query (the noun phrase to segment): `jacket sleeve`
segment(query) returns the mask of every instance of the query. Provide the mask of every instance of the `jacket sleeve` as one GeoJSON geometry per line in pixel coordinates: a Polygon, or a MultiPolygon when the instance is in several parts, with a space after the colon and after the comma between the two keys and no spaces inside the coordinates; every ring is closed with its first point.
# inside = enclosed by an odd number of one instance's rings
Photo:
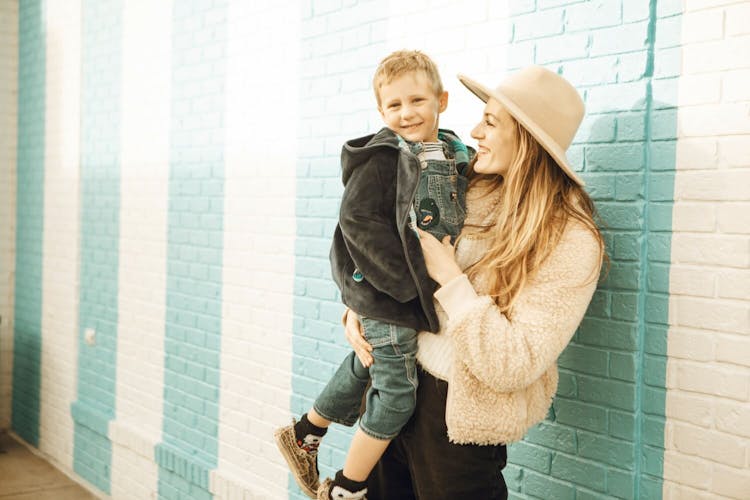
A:
{"type": "Polygon", "coordinates": [[[407,263],[401,239],[396,226],[394,207],[386,207],[383,195],[384,191],[392,188],[393,181],[384,182],[378,167],[377,157],[355,167],[346,185],[342,198],[339,219],[339,223],[345,244],[354,264],[368,282],[379,291],[387,294],[403,304],[415,298],[418,292],[407,263]]]}
{"type": "Polygon", "coordinates": [[[557,247],[542,265],[534,278],[520,293],[510,318],[499,310],[490,296],[478,295],[465,275],[459,276],[438,290],[435,296],[450,317],[445,332],[453,339],[455,354],[454,362],[462,364],[481,382],[501,392],[513,392],[523,389],[539,378],[553,365],[570,340],[586,311],[596,287],[601,261],[599,245],[590,231],[579,225],[565,231],[557,247]]]}

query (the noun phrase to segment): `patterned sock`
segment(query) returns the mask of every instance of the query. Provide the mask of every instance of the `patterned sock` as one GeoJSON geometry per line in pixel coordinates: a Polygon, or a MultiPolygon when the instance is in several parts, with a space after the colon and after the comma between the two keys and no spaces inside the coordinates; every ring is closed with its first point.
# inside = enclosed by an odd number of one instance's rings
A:
{"type": "Polygon", "coordinates": [[[326,434],[327,429],[316,426],[309,421],[306,413],[301,417],[300,421],[295,424],[294,429],[297,445],[312,455],[316,455],[322,438],[326,434]]]}
{"type": "Polygon", "coordinates": [[[366,481],[354,481],[344,476],[343,470],[339,470],[336,474],[334,478],[330,494],[330,498],[333,500],[365,500],[367,492],[367,485],[366,481]]]}

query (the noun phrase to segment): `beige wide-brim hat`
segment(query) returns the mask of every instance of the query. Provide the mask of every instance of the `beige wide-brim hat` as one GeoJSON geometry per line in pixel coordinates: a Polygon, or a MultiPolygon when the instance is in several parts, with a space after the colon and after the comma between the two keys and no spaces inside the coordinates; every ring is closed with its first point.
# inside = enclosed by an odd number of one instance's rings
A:
{"type": "Polygon", "coordinates": [[[584,186],[584,182],[575,172],[567,159],[566,152],[576,133],[584,115],[584,103],[575,88],[563,77],[545,68],[538,66],[529,66],[509,76],[495,89],[491,90],[466,76],[459,73],[458,78],[463,84],[483,101],[493,98],[501,103],[504,107],[542,146],[553,158],[566,174],[570,178],[580,186],[584,186]]]}

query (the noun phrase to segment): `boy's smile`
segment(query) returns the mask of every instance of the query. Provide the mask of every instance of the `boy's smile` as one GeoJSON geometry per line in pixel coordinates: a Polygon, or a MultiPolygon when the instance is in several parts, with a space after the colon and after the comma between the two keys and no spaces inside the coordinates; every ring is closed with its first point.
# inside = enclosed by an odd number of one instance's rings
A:
{"type": "Polygon", "coordinates": [[[379,110],[387,127],[405,139],[412,142],[437,142],[439,114],[446,109],[448,95],[446,91],[437,96],[434,85],[422,71],[418,71],[405,74],[395,78],[391,82],[380,85],[379,94],[381,104],[379,110]]]}

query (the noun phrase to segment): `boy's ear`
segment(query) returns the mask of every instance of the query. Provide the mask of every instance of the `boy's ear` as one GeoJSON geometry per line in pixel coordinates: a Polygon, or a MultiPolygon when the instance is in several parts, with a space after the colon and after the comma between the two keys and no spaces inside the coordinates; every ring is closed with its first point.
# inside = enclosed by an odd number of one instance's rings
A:
{"type": "Polygon", "coordinates": [[[445,111],[447,107],[448,101],[448,93],[449,92],[445,91],[439,96],[439,112],[441,113],[445,111]]]}

